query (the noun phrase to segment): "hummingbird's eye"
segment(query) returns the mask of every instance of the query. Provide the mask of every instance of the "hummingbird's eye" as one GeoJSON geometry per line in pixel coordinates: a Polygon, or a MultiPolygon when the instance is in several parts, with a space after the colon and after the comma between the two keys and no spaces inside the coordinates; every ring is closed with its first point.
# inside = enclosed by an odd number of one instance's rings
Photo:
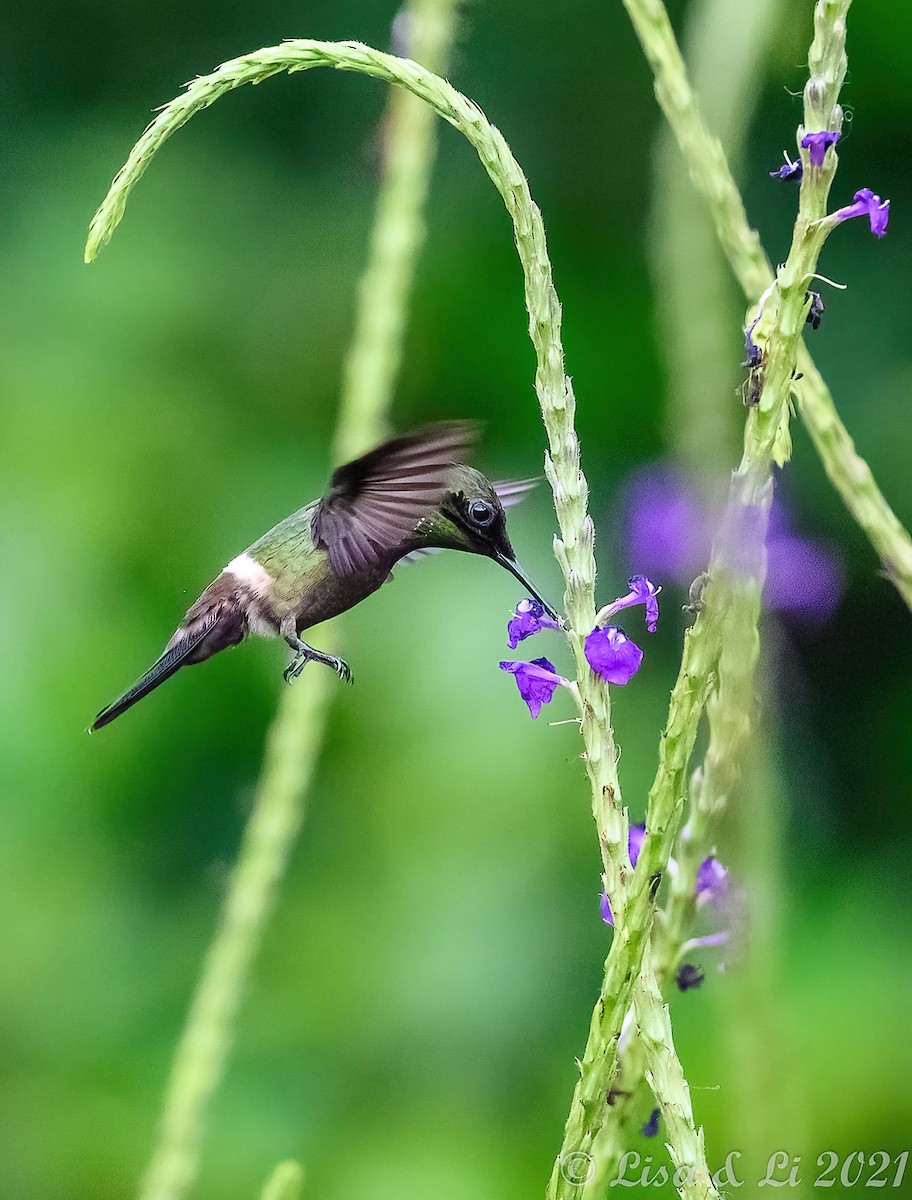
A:
{"type": "Polygon", "coordinates": [[[470,520],[476,525],[483,527],[490,525],[494,518],[495,514],[494,507],[487,501],[481,499],[477,499],[470,502],[467,509],[470,520]]]}

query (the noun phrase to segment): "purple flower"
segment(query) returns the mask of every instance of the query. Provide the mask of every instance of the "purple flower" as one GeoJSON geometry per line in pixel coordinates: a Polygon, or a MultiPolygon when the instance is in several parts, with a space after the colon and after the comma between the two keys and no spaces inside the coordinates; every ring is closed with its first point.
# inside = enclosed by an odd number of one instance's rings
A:
{"type": "Polygon", "coordinates": [[[622,499],[628,560],[651,576],[670,578],[686,584],[706,565],[711,537],[711,525],[695,490],[690,487],[683,472],[666,462],[655,462],[640,468],[630,476],[622,499]]]}
{"type": "Polygon", "coordinates": [[[890,200],[884,201],[869,188],[862,188],[854,194],[854,204],[838,209],[833,216],[838,223],[856,217],[869,216],[871,232],[880,239],[886,234],[889,212],[890,200]]]}
{"type": "Polygon", "coordinates": [[[645,606],[645,619],[649,633],[655,633],[659,616],[657,596],[660,589],[653,585],[645,575],[639,574],[631,577],[628,581],[628,593],[614,601],[599,612],[597,619],[600,623],[623,609],[642,604],[645,606]]]}
{"type": "MultiPolygon", "coordinates": [[[[705,567],[709,556],[715,504],[704,500],[682,472],[661,461],[641,468],[632,475],[622,499],[628,560],[655,577],[671,580],[686,588],[705,567]]],[[[785,502],[777,496],[770,514],[767,538],[768,563],[764,597],[765,607],[797,618],[821,623],[828,619],[839,605],[843,587],[843,570],[841,557],[826,546],[799,535],[794,531],[785,502]]]]}
{"type": "Polygon", "coordinates": [[[651,1113],[649,1118],[645,1124],[641,1127],[641,1132],[643,1136],[651,1138],[658,1135],[660,1123],[660,1109],[654,1108],[651,1113]]]}
{"type": "Polygon", "coordinates": [[[791,161],[787,153],[784,155],[785,163],[776,171],[769,172],[770,177],[777,178],[781,180],[791,180],[800,181],[803,174],[803,166],[801,160],[791,161]]]}
{"type": "Polygon", "coordinates": [[[704,973],[698,965],[684,962],[680,965],[676,973],[675,981],[679,990],[683,992],[700,987],[704,979],[704,973]]]}
{"type": "Polygon", "coordinates": [[[828,147],[835,144],[841,138],[841,133],[833,131],[821,131],[806,134],[801,141],[801,147],[808,150],[811,166],[818,168],[823,165],[825,155],[828,147]]]}
{"type": "Polygon", "coordinates": [[[696,877],[696,888],[697,900],[700,905],[709,902],[718,904],[724,901],[728,894],[728,871],[714,856],[708,856],[699,866],[696,877]]]}
{"type": "Polygon", "coordinates": [[[613,927],[614,921],[609,899],[606,893],[602,892],[600,895],[600,911],[602,920],[607,924],[613,927]]]}
{"type": "Polygon", "coordinates": [[[545,628],[556,629],[560,628],[558,622],[546,614],[541,603],[534,599],[528,598],[522,600],[517,606],[513,616],[509,622],[507,629],[510,649],[515,649],[521,641],[545,628]]]}
{"type": "Polygon", "coordinates": [[[609,684],[626,685],[639,669],[643,658],[643,651],[616,626],[596,627],[587,637],[584,646],[585,656],[592,670],[609,684]]]}
{"type": "Polygon", "coordinates": [[[553,665],[544,657],[528,662],[500,662],[500,668],[514,675],[521,697],[528,707],[532,718],[537,718],[543,705],[550,702],[557,687],[563,685],[567,686],[567,680],[557,674],[553,665]]]}

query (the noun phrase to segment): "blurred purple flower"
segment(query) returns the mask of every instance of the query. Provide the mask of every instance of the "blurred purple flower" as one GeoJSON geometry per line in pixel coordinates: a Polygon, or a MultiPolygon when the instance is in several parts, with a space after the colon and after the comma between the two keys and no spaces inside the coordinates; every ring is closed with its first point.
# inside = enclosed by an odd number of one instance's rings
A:
{"type": "Polygon", "coordinates": [[[592,670],[608,683],[619,685],[626,685],[639,669],[643,658],[643,651],[616,626],[596,627],[587,637],[584,644],[585,656],[592,670]]]}
{"type": "MultiPolygon", "coordinates": [[[[683,473],[664,461],[643,466],[630,477],[622,496],[628,560],[650,576],[671,580],[686,588],[706,566],[712,537],[711,504],[702,501],[683,473]]],[[[767,608],[798,618],[822,623],[831,616],[839,604],[843,586],[842,558],[824,545],[800,536],[793,530],[784,502],[777,496],[770,514],[767,541],[768,557],[764,601],[767,608]]]]}
{"type": "Polygon", "coordinates": [[[507,627],[509,649],[515,649],[521,641],[545,628],[556,629],[560,628],[558,622],[546,614],[541,603],[534,599],[526,598],[519,603],[507,627]]]}
{"type": "Polygon", "coordinates": [[[514,675],[521,697],[528,707],[532,718],[537,718],[543,705],[550,702],[557,687],[568,684],[567,680],[557,674],[553,665],[544,657],[527,662],[512,662],[502,661],[499,665],[501,669],[514,675]]]}
{"type": "Polygon", "coordinates": [[[840,132],[830,131],[822,131],[807,133],[801,140],[801,147],[808,150],[811,166],[818,168],[823,165],[827,148],[837,142],[841,136],[840,132]]]}
{"type": "Polygon", "coordinates": [[[791,180],[800,181],[803,174],[803,166],[800,159],[793,162],[785,152],[785,164],[775,171],[769,172],[770,177],[777,178],[781,180],[791,180]]]}
{"type": "Polygon", "coordinates": [[[719,904],[724,901],[728,894],[728,871],[715,856],[709,856],[701,862],[697,872],[695,884],[698,904],[710,903],[719,904]]]}
{"type": "Polygon", "coordinates": [[[651,1138],[658,1135],[660,1124],[660,1112],[659,1108],[654,1108],[651,1113],[649,1118],[645,1124],[641,1127],[641,1133],[646,1137],[651,1138]]]}
{"type": "Polygon", "coordinates": [[[661,578],[667,576],[686,584],[705,566],[711,536],[707,516],[695,494],[687,485],[682,474],[671,465],[660,462],[640,468],[631,476],[626,490],[625,519],[628,559],[649,576],[661,578]]]}
{"type": "Polygon", "coordinates": [[[834,215],[836,221],[841,222],[856,217],[869,216],[871,232],[880,239],[885,235],[888,223],[890,200],[884,201],[869,188],[862,188],[854,194],[854,204],[838,209],[834,215]]]}

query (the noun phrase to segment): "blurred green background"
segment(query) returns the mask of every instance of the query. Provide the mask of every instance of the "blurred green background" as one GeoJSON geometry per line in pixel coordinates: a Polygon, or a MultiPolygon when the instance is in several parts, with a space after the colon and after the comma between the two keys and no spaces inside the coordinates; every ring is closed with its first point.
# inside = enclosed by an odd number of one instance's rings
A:
{"type": "MultiPolygon", "coordinates": [[[[377,181],[382,85],[326,71],[275,80],[226,98],[173,139],[137,190],[122,229],[92,269],[80,261],[87,221],[153,107],[224,58],[295,35],[388,43],[393,6],[380,0],[137,5],[34,2],[5,11],[0,249],[2,647],[0,1055],[0,1198],[83,1200],[131,1195],[151,1146],[168,1064],[243,826],[287,656],[260,640],[177,678],[114,727],[89,740],[87,722],[155,657],[188,604],[222,565],[266,528],[323,489],[343,358],[377,181]]],[[[415,1195],[509,1199],[540,1194],[557,1148],[609,937],[597,913],[598,857],[575,730],[566,698],[533,725],[498,663],[517,587],[483,560],[443,554],[407,572],[347,618],[347,651],[358,685],[339,691],[303,834],[244,1007],[231,1067],[213,1109],[197,1197],[251,1197],[279,1157],[301,1158],[312,1197],[383,1200],[415,1195]]],[[[843,549],[848,589],[836,616],[821,628],[780,627],[767,705],[781,734],[726,830],[719,852],[764,901],[757,955],[723,975],[707,953],[704,988],[673,999],[676,1034],[715,1165],[737,1148],[757,1163],[777,1149],[803,1156],[802,1181],[812,1181],[817,1154],[907,1150],[912,1119],[908,857],[912,846],[908,616],[827,484],[800,425],[786,485],[802,530],[843,549]],[[752,809],[779,818],[765,858],[750,854],[752,809]]],[[[660,126],[647,68],[619,3],[468,4],[450,76],[507,135],[546,218],[596,522],[604,603],[619,591],[627,571],[617,497],[627,473],[666,452],[666,371],[649,260],[652,148],[660,126]]],[[[912,7],[900,0],[852,8],[846,100],[855,117],[843,142],[835,202],[868,185],[893,201],[891,232],[880,244],[856,221],[828,244],[822,270],[851,288],[827,295],[828,314],[811,344],[847,423],[902,519],[910,523],[910,148],[912,7]]],[[[483,417],[488,426],[479,466],[495,476],[536,474],[543,451],[518,267],[502,205],[467,145],[444,128],[394,421],[400,429],[436,417],[483,417]]],[[[774,260],[785,255],[795,194],[767,177],[794,142],[812,4],[789,0],[743,162],[747,206],[774,260]]],[[[680,645],[679,594],[672,589],[641,674],[616,700],[626,802],[640,818],[680,645]]],[[[518,555],[548,595],[559,595],[549,500],[541,490],[510,521],[518,555]]],[[[739,357],[743,305],[731,294],[731,357],[739,357]]],[[[556,640],[534,648],[565,663],[556,640]]],[[[637,1148],[662,1160],[661,1138],[637,1148]]]]}

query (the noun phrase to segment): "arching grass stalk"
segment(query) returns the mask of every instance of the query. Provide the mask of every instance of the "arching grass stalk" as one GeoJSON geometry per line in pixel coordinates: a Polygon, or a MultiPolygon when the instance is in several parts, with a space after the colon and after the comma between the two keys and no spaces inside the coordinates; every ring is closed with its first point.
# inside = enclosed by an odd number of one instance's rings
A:
{"type": "MultiPolygon", "coordinates": [[[[623,0],[654,76],[656,96],[687,163],[693,183],[708,204],[719,241],[738,282],[749,301],[754,302],[773,281],[773,271],[756,232],[751,227],[721,144],[708,130],[702,118],[663,0],[623,0]]],[[[839,416],[830,393],[804,344],[800,346],[797,365],[802,377],[794,389],[803,418],[830,481],[860,528],[864,531],[906,604],[912,609],[912,539],[883,496],[865,460],[857,454],[851,438],[839,416]]]]}
{"type": "MultiPolygon", "coordinates": [[[[705,697],[710,721],[710,741],[702,781],[701,805],[711,813],[725,801],[736,781],[745,740],[750,735],[756,663],[759,650],[758,620],[765,567],[765,536],[773,489],[772,466],[789,458],[788,416],[798,353],[809,302],[807,291],[816,270],[817,258],[833,223],[825,221],[828,195],[836,164],[836,153],[830,149],[821,166],[811,170],[807,152],[797,220],[789,254],[768,293],[754,334],[763,352],[761,392],[748,414],[741,461],[733,476],[723,523],[715,538],[698,619],[686,638],[682,666],[673,692],[664,744],[684,718],[688,729],[696,696],[705,697]]],[[[659,884],[684,801],[683,775],[687,765],[660,752],[660,767],[647,804],[646,833],[628,896],[628,926],[648,940],[653,922],[649,898],[659,884]]],[[[843,118],[837,99],[845,74],[845,16],[852,0],[820,0],[815,11],[815,35],[809,55],[810,78],[805,91],[805,127],[808,131],[839,130],[843,118]]],[[[605,1119],[594,1103],[599,1090],[605,1098],[615,1072],[605,1071],[597,1087],[587,1086],[588,1105],[579,1105],[578,1123],[566,1130],[589,1148],[605,1119]]],[[[637,991],[637,1023],[659,1033],[661,998],[648,987],[637,991]]],[[[597,1005],[590,1042],[597,1047],[604,1039],[603,1018],[597,1005]]],[[[637,972],[642,966],[646,947],[640,946],[637,972]]],[[[665,1109],[668,1097],[658,1096],[665,1109]]]]}
{"type": "Polygon", "coordinates": [[[85,255],[90,261],[120,222],[129,193],[164,142],[193,115],[244,83],[256,84],[281,71],[297,72],[324,65],[369,75],[400,86],[420,97],[468,139],[502,198],[511,220],[523,274],[530,335],[536,354],[535,384],[550,447],[544,467],[552,488],[560,532],[553,549],[565,579],[564,605],[568,620],[567,635],[577,663],[582,735],[603,864],[604,884],[615,914],[616,930],[612,948],[614,966],[603,994],[617,1027],[608,1030],[605,1048],[609,1056],[615,1052],[620,1026],[630,1001],[633,977],[631,962],[639,960],[639,937],[626,934],[627,817],[622,805],[607,686],[590,671],[582,646],[595,621],[594,527],[587,511],[588,488],[580,467],[579,446],[574,426],[575,402],[571,382],[564,372],[560,307],[553,285],[541,215],[530,194],[527,181],[503,137],[473,102],[417,63],[380,52],[359,43],[335,43],[298,39],[231,60],[210,74],[194,80],[182,95],[164,107],[136,144],[92,222],[85,255]]]}
{"type": "MultiPolygon", "coordinates": [[[[245,985],[304,816],[309,783],[322,746],[328,708],[337,686],[327,671],[310,671],[291,688],[285,690],[266,745],[262,774],[220,917],[173,1062],[158,1138],[142,1186],[142,1200],[176,1200],[187,1192],[197,1172],[207,1107],[224,1069],[245,985]]],[[[427,106],[404,92],[391,95],[384,131],[385,162],[367,265],[361,284],[350,352],[347,359],[334,444],[336,459],[355,456],[382,438],[401,356],[401,344],[416,259],[424,238],[423,211],[436,145],[434,116],[427,106]]],[[[413,54],[441,69],[449,57],[455,23],[454,0],[412,0],[408,11],[413,54]]],[[[291,1200],[300,1195],[304,1175],[297,1163],[285,1161],[276,1168],[263,1190],[263,1200],[291,1200]]]]}

